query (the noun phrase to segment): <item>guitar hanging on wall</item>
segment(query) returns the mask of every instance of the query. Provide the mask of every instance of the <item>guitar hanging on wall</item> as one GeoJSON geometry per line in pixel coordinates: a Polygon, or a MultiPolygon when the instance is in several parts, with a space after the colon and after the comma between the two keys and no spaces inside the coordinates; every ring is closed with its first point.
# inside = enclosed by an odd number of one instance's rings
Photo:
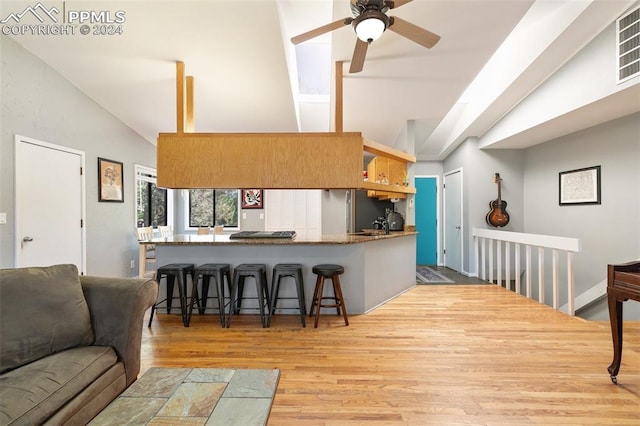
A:
{"type": "Polygon", "coordinates": [[[501,182],[502,180],[499,173],[495,173],[494,181],[498,186],[498,199],[490,201],[489,205],[491,210],[487,213],[486,217],[486,221],[490,226],[497,227],[503,227],[508,224],[510,219],[509,215],[506,210],[507,202],[501,198],[501,182]]]}

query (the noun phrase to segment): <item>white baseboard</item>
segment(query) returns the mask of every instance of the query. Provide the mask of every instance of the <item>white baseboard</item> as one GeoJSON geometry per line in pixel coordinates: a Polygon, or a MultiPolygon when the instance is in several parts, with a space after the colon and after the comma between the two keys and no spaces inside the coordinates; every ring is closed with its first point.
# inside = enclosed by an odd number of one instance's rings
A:
{"type": "MultiPolygon", "coordinates": [[[[579,295],[575,299],[575,310],[576,312],[587,307],[600,300],[606,296],[607,288],[607,280],[605,279],[588,290],[579,295]]],[[[560,310],[567,313],[568,307],[567,303],[560,308],[560,310]]]]}

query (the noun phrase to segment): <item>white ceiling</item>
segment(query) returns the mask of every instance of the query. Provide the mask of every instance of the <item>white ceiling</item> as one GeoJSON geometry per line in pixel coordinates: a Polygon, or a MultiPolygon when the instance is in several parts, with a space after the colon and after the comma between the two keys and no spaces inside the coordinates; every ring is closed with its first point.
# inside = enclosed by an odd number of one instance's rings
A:
{"type": "MultiPolygon", "coordinates": [[[[142,1],[42,1],[43,5],[76,10],[126,12],[122,35],[13,36],[16,41],[55,69],[83,92],[150,142],[155,143],[158,132],[176,132],[175,89],[175,61],[184,61],[186,74],[195,77],[195,129],[199,132],[284,132],[333,130],[330,109],[334,102],[299,103],[294,48],[289,41],[290,37],[341,18],[351,16],[348,0],[276,0],[142,1]]],[[[440,35],[442,39],[433,49],[426,49],[389,30],[369,47],[363,73],[348,74],[348,62],[344,67],[344,131],[361,131],[367,138],[393,146],[406,128],[407,120],[415,120],[416,150],[420,159],[441,159],[466,137],[482,135],[503,114],[508,111],[589,40],[563,37],[563,48],[537,54],[535,60],[543,59],[548,66],[515,70],[514,82],[498,92],[491,107],[482,108],[470,124],[461,128],[454,118],[462,96],[483,68],[491,65],[490,59],[534,4],[535,0],[415,0],[389,12],[440,35]]],[[[597,0],[611,5],[610,13],[601,17],[556,24],[553,16],[541,16],[544,25],[564,25],[570,30],[578,28],[596,35],[630,4],[628,0],[597,0]]],[[[335,61],[350,61],[356,37],[349,26],[306,43],[332,43],[332,57],[324,73],[333,72],[335,61]]],[[[0,7],[0,20],[38,1],[3,1],[0,7]]],[[[588,126],[588,122],[573,117],[571,125],[558,126],[558,133],[544,128],[545,139],[588,126]]],[[[545,4],[593,3],[589,0],[537,0],[545,4]]],[[[503,141],[499,147],[506,148],[510,145],[503,141]]],[[[530,47],[524,43],[520,48],[525,51],[530,47]]],[[[513,146],[523,147],[521,139],[513,146]]]]}

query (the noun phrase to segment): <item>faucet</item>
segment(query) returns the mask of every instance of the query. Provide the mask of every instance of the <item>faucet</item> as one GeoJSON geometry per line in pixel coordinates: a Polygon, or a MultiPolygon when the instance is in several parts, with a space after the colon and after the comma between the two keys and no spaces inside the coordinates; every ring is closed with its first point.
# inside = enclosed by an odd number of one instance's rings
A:
{"type": "Polygon", "coordinates": [[[373,225],[375,229],[383,229],[385,232],[385,234],[390,234],[389,225],[386,219],[382,217],[378,217],[372,224],[373,225]]]}

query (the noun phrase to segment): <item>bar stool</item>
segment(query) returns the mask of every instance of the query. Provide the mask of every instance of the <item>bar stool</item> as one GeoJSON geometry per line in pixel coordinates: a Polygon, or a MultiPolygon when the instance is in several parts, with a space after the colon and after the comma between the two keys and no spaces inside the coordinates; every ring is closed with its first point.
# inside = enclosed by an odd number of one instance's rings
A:
{"type": "Polygon", "coordinates": [[[154,312],[159,304],[166,301],[167,307],[167,314],[171,313],[175,279],[178,278],[178,286],[182,320],[185,327],[189,327],[190,316],[187,310],[187,278],[190,274],[193,283],[194,275],[194,264],[184,263],[177,263],[173,264],[168,264],[158,268],[156,272],[158,287],[162,278],[166,278],[167,286],[167,298],[152,305],[151,313],[148,326],[150,327],[153,318],[154,312]]]}
{"type": "Polygon", "coordinates": [[[267,326],[270,327],[272,318],[276,308],[277,301],[287,299],[298,299],[298,308],[293,307],[281,308],[279,309],[298,309],[303,327],[306,327],[305,320],[306,312],[306,308],[304,292],[304,285],[302,271],[302,265],[298,264],[278,264],[273,267],[272,282],[272,293],[267,326]],[[279,292],[281,279],[287,277],[292,277],[296,285],[297,297],[279,297],[279,292]]]}
{"type": "Polygon", "coordinates": [[[189,310],[189,317],[191,317],[191,313],[193,309],[194,302],[197,302],[197,297],[198,293],[196,288],[201,279],[202,280],[201,295],[199,306],[199,314],[205,313],[208,296],[210,280],[212,277],[215,281],[216,287],[216,296],[211,298],[217,299],[218,308],[221,326],[224,328],[226,326],[225,315],[225,305],[224,301],[225,297],[224,281],[226,280],[227,290],[230,290],[231,282],[231,277],[230,273],[231,269],[229,264],[215,263],[208,263],[196,267],[194,273],[195,278],[189,310]]]}
{"type": "Polygon", "coordinates": [[[234,268],[233,283],[231,290],[231,301],[229,309],[229,314],[226,327],[230,327],[232,317],[234,313],[239,314],[243,298],[245,278],[253,278],[256,284],[257,296],[261,322],[263,328],[267,327],[267,319],[265,315],[265,303],[268,309],[269,299],[268,285],[266,271],[266,265],[262,264],[240,264],[234,268]]]}
{"type": "Polygon", "coordinates": [[[349,326],[346,308],[342,292],[339,276],[344,273],[344,267],[340,265],[330,264],[321,264],[313,266],[312,271],[317,277],[309,316],[313,316],[315,306],[317,310],[315,317],[314,328],[317,328],[321,308],[327,308],[336,307],[338,316],[342,313],[346,326],[349,326]],[[327,278],[332,280],[334,293],[334,297],[323,297],[324,287],[324,283],[327,278]],[[333,300],[335,303],[327,304],[323,303],[324,300],[333,300]]]}

